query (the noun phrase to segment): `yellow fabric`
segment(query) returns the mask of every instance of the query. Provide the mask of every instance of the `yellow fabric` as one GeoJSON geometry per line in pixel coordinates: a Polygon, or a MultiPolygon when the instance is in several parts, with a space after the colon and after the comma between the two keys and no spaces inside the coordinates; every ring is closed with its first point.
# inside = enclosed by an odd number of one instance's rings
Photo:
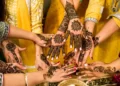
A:
{"type": "Polygon", "coordinates": [[[105,0],[89,0],[89,4],[87,9],[86,12],[85,18],[90,18],[91,17],[97,19],[99,21],[100,20],[103,9],[105,0]]]}
{"type": "MultiPolygon", "coordinates": [[[[115,33],[105,41],[95,48],[94,57],[95,62],[97,60],[99,60],[107,63],[111,62],[117,58],[118,58],[118,55],[120,51],[120,37],[119,39],[120,35],[120,32],[119,31],[115,33]]],[[[107,19],[106,19],[109,15],[114,14],[117,12],[113,12],[111,6],[112,8],[112,0],[105,0],[104,5],[104,9],[101,20],[99,22],[97,25],[97,27],[95,29],[95,34],[97,34],[101,29],[107,21],[107,19]]],[[[117,22],[115,23],[119,25],[119,22],[120,20],[114,17],[114,20],[117,22]]],[[[102,0],[99,0],[99,3],[102,3],[102,0]]],[[[90,1],[94,1],[96,0],[92,0],[90,1]]],[[[90,10],[89,11],[88,13],[90,13],[90,10]]],[[[88,8],[90,9],[92,8],[88,8]]],[[[97,6],[97,3],[96,4],[97,6]]]]}
{"type": "Polygon", "coordinates": [[[37,34],[38,34],[42,33],[42,29],[43,23],[42,25],[43,13],[43,0],[31,0],[31,11],[30,9],[31,14],[31,18],[32,32],[33,32],[37,34]]]}
{"type": "MultiPolygon", "coordinates": [[[[34,0],[30,0],[31,2],[29,3],[33,3],[33,1],[34,1],[34,7],[33,4],[30,4],[30,6],[33,6],[32,9],[29,10],[28,8],[30,7],[26,4],[26,0],[7,0],[6,4],[7,6],[8,13],[8,17],[7,21],[11,24],[16,26],[24,30],[37,33],[38,34],[42,33],[42,15],[43,15],[42,12],[43,10],[41,6],[43,6],[43,0],[34,0]],[[40,21],[36,18],[39,18],[41,21],[40,21]],[[30,15],[31,14],[33,15],[30,15]]],[[[35,47],[33,42],[28,40],[18,39],[17,42],[18,43],[20,47],[26,47],[26,50],[22,52],[21,51],[21,56],[24,64],[28,66],[34,66],[35,64],[35,47]]],[[[27,70],[28,72],[33,71],[33,69],[29,69],[27,70]]],[[[21,34],[22,36],[22,33],[21,34]]]]}
{"type": "MultiPolygon", "coordinates": [[[[64,11],[65,13],[64,8],[61,3],[60,0],[51,0],[51,5],[48,12],[46,19],[44,31],[44,33],[50,33],[55,34],[56,33],[58,29],[60,24],[61,24],[62,21],[64,16],[64,11]]],[[[78,14],[81,14],[79,15],[81,18],[81,22],[84,18],[83,17],[84,14],[85,16],[85,12],[86,6],[84,4],[88,1],[85,0],[82,5],[79,9],[80,9],[78,12],[78,14]]],[[[66,53],[71,51],[74,50],[69,47],[70,43],[69,45],[69,39],[68,39],[65,45],[65,51],[66,53]]],[[[63,62],[63,55],[60,55],[59,59],[58,60],[54,60],[56,63],[58,61],[63,62]]],[[[48,53],[46,51],[49,51],[45,49],[45,52],[48,53]]]]}

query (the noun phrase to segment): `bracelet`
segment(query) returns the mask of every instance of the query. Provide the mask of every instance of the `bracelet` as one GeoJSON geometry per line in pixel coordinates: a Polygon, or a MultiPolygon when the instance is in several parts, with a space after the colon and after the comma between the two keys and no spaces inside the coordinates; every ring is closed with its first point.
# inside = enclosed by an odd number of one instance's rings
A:
{"type": "Polygon", "coordinates": [[[88,17],[90,18],[86,18],[85,21],[86,22],[87,21],[91,21],[95,23],[97,23],[98,22],[96,18],[88,17]]]}
{"type": "Polygon", "coordinates": [[[3,75],[4,74],[0,73],[0,86],[3,86],[3,75]]]}
{"type": "Polygon", "coordinates": [[[28,86],[28,78],[26,73],[25,76],[25,86],[28,86]]]}

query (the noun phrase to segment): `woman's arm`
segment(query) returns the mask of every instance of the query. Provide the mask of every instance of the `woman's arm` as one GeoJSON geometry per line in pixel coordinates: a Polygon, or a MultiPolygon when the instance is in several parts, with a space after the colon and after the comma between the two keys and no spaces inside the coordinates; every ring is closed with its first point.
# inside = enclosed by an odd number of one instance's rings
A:
{"type": "Polygon", "coordinates": [[[99,38],[98,43],[100,43],[107,39],[109,37],[115,32],[120,29],[119,28],[119,27],[113,19],[110,19],[104,26],[102,29],[102,30],[95,36],[99,38]]]}

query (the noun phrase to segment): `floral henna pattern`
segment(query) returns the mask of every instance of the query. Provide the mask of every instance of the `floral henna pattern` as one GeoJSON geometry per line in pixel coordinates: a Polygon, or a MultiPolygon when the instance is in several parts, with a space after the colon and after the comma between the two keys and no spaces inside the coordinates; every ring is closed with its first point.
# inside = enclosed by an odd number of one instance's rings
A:
{"type": "Polygon", "coordinates": [[[62,35],[61,34],[57,34],[54,38],[55,43],[62,43],[64,39],[62,35]]]}
{"type": "Polygon", "coordinates": [[[81,25],[79,21],[78,20],[74,20],[72,23],[71,28],[72,26],[72,30],[77,31],[79,31],[81,29],[81,25]]]}
{"type": "MultiPolygon", "coordinates": [[[[19,63],[19,60],[16,54],[15,55],[15,51],[16,45],[14,43],[10,42],[6,45],[6,47],[8,50],[9,51],[12,53],[16,62],[19,63]]],[[[9,60],[10,60],[10,59],[9,58],[9,60]]]]}
{"type": "Polygon", "coordinates": [[[0,61],[0,72],[4,74],[9,73],[24,73],[22,71],[17,68],[17,67],[12,64],[7,64],[2,61],[0,61]]]}
{"type": "Polygon", "coordinates": [[[65,9],[67,13],[67,15],[68,15],[70,19],[78,18],[78,17],[75,10],[74,5],[73,6],[70,2],[66,1],[66,4],[65,9]]]}

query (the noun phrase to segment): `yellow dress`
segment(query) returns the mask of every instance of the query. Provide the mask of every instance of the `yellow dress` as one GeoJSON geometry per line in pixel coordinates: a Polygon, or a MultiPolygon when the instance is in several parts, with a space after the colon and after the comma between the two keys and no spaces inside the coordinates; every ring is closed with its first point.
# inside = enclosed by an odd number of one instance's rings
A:
{"type": "MultiPolygon", "coordinates": [[[[108,20],[107,18],[108,16],[112,16],[112,17],[118,26],[120,27],[120,2],[119,0],[90,0],[88,8],[86,12],[86,18],[93,17],[91,18],[95,18],[100,22],[97,25],[96,29],[95,27],[95,34],[96,34],[101,30],[104,25],[108,20]],[[115,13],[112,9],[113,6],[115,6],[115,2],[117,7],[117,11],[115,13]],[[116,3],[116,1],[117,1],[119,2],[116,3]],[[104,11],[103,8],[103,6],[104,7],[104,11]],[[103,9],[103,13],[102,12],[103,9]]],[[[102,61],[108,63],[116,59],[117,57],[118,59],[118,55],[120,51],[120,33],[119,31],[115,33],[105,41],[95,48],[94,56],[94,60],[97,61],[97,60],[102,61]]]]}
{"type": "MultiPolygon", "coordinates": [[[[61,24],[62,20],[63,20],[65,11],[64,8],[61,3],[60,0],[51,0],[51,5],[48,11],[45,23],[44,33],[56,34],[54,33],[56,33],[58,29],[60,24],[61,24]]],[[[83,15],[84,17],[86,6],[87,8],[87,1],[86,0],[82,2],[83,4],[81,4],[80,8],[79,9],[78,13],[80,17],[80,18],[82,22],[84,18],[83,15]],[[83,5],[85,4],[86,2],[86,5],[83,5]]],[[[72,50],[69,46],[70,44],[69,43],[69,39],[68,39],[65,45],[65,52],[67,53],[73,50],[73,48],[72,50]]],[[[58,60],[55,59],[54,61],[57,62],[58,61],[63,62],[63,56],[61,53],[58,60]]],[[[47,51],[49,50],[44,50],[47,51]]],[[[47,53],[46,51],[45,53],[47,53]]]]}
{"type": "MultiPolygon", "coordinates": [[[[19,28],[21,28],[27,31],[30,31],[35,33],[38,34],[42,33],[42,26],[43,10],[43,0],[6,0],[6,2],[8,14],[7,22],[10,24],[11,24],[19,28]]],[[[31,71],[31,68],[30,67],[34,67],[35,63],[35,47],[33,42],[28,40],[18,39],[16,39],[15,42],[21,47],[26,47],[26,50],[22,52],[21,51],[21,56],[24,64],[30,68],[31,71]]],[[[21,34],[22,36],[22,33],[21,34]]]]}

